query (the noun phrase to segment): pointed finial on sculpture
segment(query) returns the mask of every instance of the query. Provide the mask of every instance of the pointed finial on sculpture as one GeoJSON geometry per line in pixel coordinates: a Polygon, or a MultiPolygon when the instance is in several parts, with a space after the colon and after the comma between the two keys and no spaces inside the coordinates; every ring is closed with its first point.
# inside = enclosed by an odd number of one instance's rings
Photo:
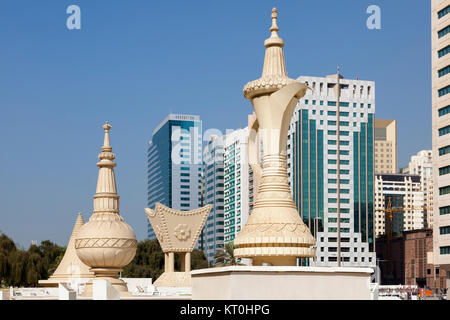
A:
{"type": "Polygon", "coordinates": [[[79,212],[77,217],[76,224],[77,226],[78,224],[80,226],[84,224],[84,220],[82,216],[82,214],[83,213],[79,212]]]}
{"type": "Polygon", "coordinates": [[[110,145],[109,132],[112,127],[108,122],[107,120],[106,123],[102,126],[105,131],[104,144],[102,148],[102,150],[106,148],[108,149],[112,147],[110,145]]]}
{"type": "Polygon", "coordinates": [[[271,37],[276,37],[278,36],[277,31],[278,33],[279,29],[277,25],[277,19],[278,17],[277,10],[278,9],[274,8],[272,10],[272,25],[270,29],[271,33],[272,31],[271,37]]]}
{"type": "Polygon", "coordinates": [[[273,7],[271,16],[272,20],[272,25],[270,29],[271,33],[271,35],[265,42],[265,47],[267,48],[271,46],[275,46],[282,47],[284,46],[284,40],[280,38],[278,34],[279,28],[277,25],[277,20],[278,16],[277,9],[273,7]]]}
{"type": "Polygon", "coordinates": [[[115,155],[111,152],[112,148],[110,142],[110,134],[109,132],[112,127],[108,122],[107,120],[106,123],[101,127],[103,128],[105,132],[104,137],[104,143],[102,147],[102,151],[98,156],[101,161],[96,165],[100,167],[103,166],[110,166],[114,167],[117,165],[111,161],[115,159],[115,155]]]}
{"type": "Polygon", "coordinates": [[[272,35],[267,39],[265,40],[264,45],[266,49],[263,70],[261,78],[247,83],[244,88],[244,95],[247,99],[251,100],[253,97],[265,94],[270,94],[289,84],[296,82],[294,79],[288,78],[286,70],[284,55],[283,50],[284,44],[284,40],[279,37],[278,34],[279,29],[277,23],[278,14],[276,8],[273,8],[271,16],[272,20],[272,25],[270,29],[272,35]]]}

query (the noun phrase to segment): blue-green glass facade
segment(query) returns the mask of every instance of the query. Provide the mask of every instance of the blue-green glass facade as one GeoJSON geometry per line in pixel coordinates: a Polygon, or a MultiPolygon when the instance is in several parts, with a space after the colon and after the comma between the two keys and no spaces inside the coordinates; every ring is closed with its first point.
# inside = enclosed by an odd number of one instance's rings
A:
{"type": "MultiPolygon", "coordinates": [[[[177,115],[169,115],[153,134],[152,138],[147,150],[147,206],[152,209],[157,202],[170,207],[181,210],[190,210],[198,207],[200,201],[201,167],[201,157],[202,129],[200,120],[180,120],[177,118],[199,118],[195,116],[177,115]],[[179,130],[180,134],[180,139],[175,142],[172,136],[174,130],[179,130]],[[178,159],[173,159],[175,149],[180,151],[176,155],[178,159]]],[[[149,239],[155,239],[156,237],[150,223],[147,223],[147,231],[149,239]]]]}
{"type": "Polygon", "coordinates": [[[370,100],[349,101],[339,102],[340,111],[334,97],[330,102],[325,99],[323,104],[314,103],[315,99],[307,98],[311,103],[307,105],[301,100],[294,113],[289,132],[290,143],[288,152],[290,181],[292,194],[301,218],[317,238],[318,244],[317,265],[338,262],[332,252],[337,253],[337,237],[340,230],[341,246],[341,261],[355,263],[350,265],[361,266],[375,265],[376,261],[373,251],[374,233],[374,121],[375,102],[370,100]],[[359,112],[355,113],[342,111],[356,104],[359,112]],[[351,242],[351,250],[346,246],[351,242]],[[337,151],[339,141],[339,151],[337,151]]]}
{"type": "Polygon", "coordinates": [[[314,218],[319,218],[320,232],[323,228],[324,208],[324,135],[322,130],[317,130],[316,120],[309,119],[308,110],[301,110],[299,121],[294,122],[295,132],[291,137],[293,163],[295,167],[294,172],[299,173],[292,176],[293,193],[293,197],[303,221],[307,226],[312,227],[314,218]]]}

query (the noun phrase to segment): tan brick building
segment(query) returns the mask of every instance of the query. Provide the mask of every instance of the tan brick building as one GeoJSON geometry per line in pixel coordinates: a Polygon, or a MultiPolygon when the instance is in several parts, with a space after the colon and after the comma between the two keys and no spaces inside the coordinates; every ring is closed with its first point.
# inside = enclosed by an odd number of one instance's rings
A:
{"type": "Polygon", "coordinates": [[[436,287],[440,293],[446,286],[446,271],[434,264],[433,257],[433,229],[422,229],[420,230],[405,231],[401,237],[391,239],[389,247],[391,252],[387,252],[387,242],[385,236],[377,239],[376,246],[377,257],[381,272],[381,285],[416,285],[420,288],[429,288],[433,291],[436,287]]]}
{"type": "Polygon", "coordinates": [[[405,256],[404,260],[405,276],[405,285],[417,285],[420,287],[428,287],[434,291],[434,288],[441,289],[446,289],[446,271],[435,266],[433,259],[433,233],[432,229],[424,229],[420,230],[415,230],[404,233],[404,248],[405,256]]]}
{"type": "Polygon", "coordinates": [[[389,120],[375,119],[374,125],[375,131],[374,158],[374,167],[375,173],[397,173],[397,120],[389,120]]]}

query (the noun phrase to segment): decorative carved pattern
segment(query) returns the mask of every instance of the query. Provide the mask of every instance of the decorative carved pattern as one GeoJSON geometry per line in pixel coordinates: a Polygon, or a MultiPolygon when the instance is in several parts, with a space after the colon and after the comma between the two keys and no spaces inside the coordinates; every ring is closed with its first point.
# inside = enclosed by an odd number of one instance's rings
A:
{"type": "Polygon", "coordinates": [[[276,91],[289,84],[298,82],[294,80],[285,76],[271,75],[272,76],[267,76],[247,83],[244,88],[243,92],[245,97],[249,99],[258,94],[264,93],[268,93],[276,91]]]}
{"type": "Polygon", "coordinates": [[[180,224],[174,229],[175,235],[180,241],[184,241],[188,239],[190,237],[191,233],[191,231],[187,224],[180,224]]]}
{"type": "Polygon", "coordinates": [[[137,248],[137,240],[133,239],[115,238],[85,238],[81,239],[75,239],[75,249],[84,248],[137,248]]]}
{"type": "Polygon", "coordinates": [[[162,243],[164,242],[164,234],[159,225],[156,225],[154,230],[158,240],[159,240],[161,244],[162,243]]]}
{"type": "Polygon", "coordinates": [[[156,211],[149,208],[145,208],[145,211],[148,216],[152,218],[156,216],[156,211]]]}
{"type": "MultiPolygon", "coordinates": [[[[193,240],[198,238],[209,213],[212,207],[210,204],[204,207],[188,211],[180,211],[165,206],[160,203],[156,203],[154,211],[146,207],[145,211],[150,222],[161,245],[163,252],[191,252],[195,244],[193,240]],[[196,231],[192,231],[188,226],[184,224],[186,227],[179,226],[175,227],[169,218],[171,216],[183,217],[184,218],[199,215],[202,217],[199,226],[196,231]],[[181,241],[193,242],[191,243],[186,243],[186,248],[175,248],[172,242],[174,239],[173,235],[181,241]],[[159,231],[156,230],[157,226],[159,227],[159,231]]],[[[180,222],[185,220],[183,218],[180,222]]]]}

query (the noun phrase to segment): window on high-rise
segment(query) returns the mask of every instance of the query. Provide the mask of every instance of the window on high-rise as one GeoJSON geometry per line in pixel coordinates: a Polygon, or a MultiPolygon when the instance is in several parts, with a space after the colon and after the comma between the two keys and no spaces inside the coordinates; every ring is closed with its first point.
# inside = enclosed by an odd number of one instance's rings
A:
{"type": "Polygon", "coordinates": [[[450,153],[450,145],[448,146],[446,146],[439,149],[439,156],[442,156],[450,153]]]}
{"type": "Polygon", "coordinates": [[[443,9],[439,11],[438,12],[438,19],[442,18],[443,17],[450,12],[450,6],[448,6],[443,9]]]}
{"type": "Polygon", "coordinates": [[[450,214],[450,206],[446,206],[444,207],[440,207],[439,210],[440,215],[443,215],[450,214]]]}
{"type": "Polygon", "coordinates": [[[439,117],[443,116],[449,113],[450,113],[450,105],[439,109],[438,111],[439,117]]]}
{"type": "Polygon", "coordinates": [[[444,76],[450,72],[450,66],[445,66],[447,67],[438,70],[438,77],[440,77],[444,76]]]}
{"type": "Polygon", "coordinates": [[[450,52],[450,45],[448,46],[447,46],[444,48],[438,51],[438,58],[440,58],[444,56],[450,52]]]}
{"type": "Polygon", "coordinates": [[[443,226],[445,227],[441,227],[439,228],[440,232],[440,235],[445,235],[450,234],[450,226],[443,226]]]}
{"type": "Polygon", "coordinates": [[[439,174],[440,176],[449,174],[450,172],[450,166],[444,166],[446,167],[439,168],[439,174]]]}
{"type": "Polygon", "coordinates": [[[438,38],[441,38],[450,32],[450,26],[448,26],[444,28],[439,31],[438,32],[438,38]]]}
{"type": "Polygon", "coordinates": [[[450,193],[450,186],[447,186],[439,188],[439,195],[445,195],[450,193]]]}
{"type": "Polygon", "coordinates": [[[440,247],[440,253],[441,255],[445,255],[450,254],[450,246],[446,246],[444,247],[440,247]]]}
{"type": "Polygon", "coordinates": [[[450,85],[448,86],[447,86],[443,88],[438,90],[438,96],[441,97],[449,93],[450,91],[450,85]]]}
{"type": "Polygon", "coordinates": [[[439,129],[439,136],[442,136],[450,133],[450,125],[439,129]]]}

